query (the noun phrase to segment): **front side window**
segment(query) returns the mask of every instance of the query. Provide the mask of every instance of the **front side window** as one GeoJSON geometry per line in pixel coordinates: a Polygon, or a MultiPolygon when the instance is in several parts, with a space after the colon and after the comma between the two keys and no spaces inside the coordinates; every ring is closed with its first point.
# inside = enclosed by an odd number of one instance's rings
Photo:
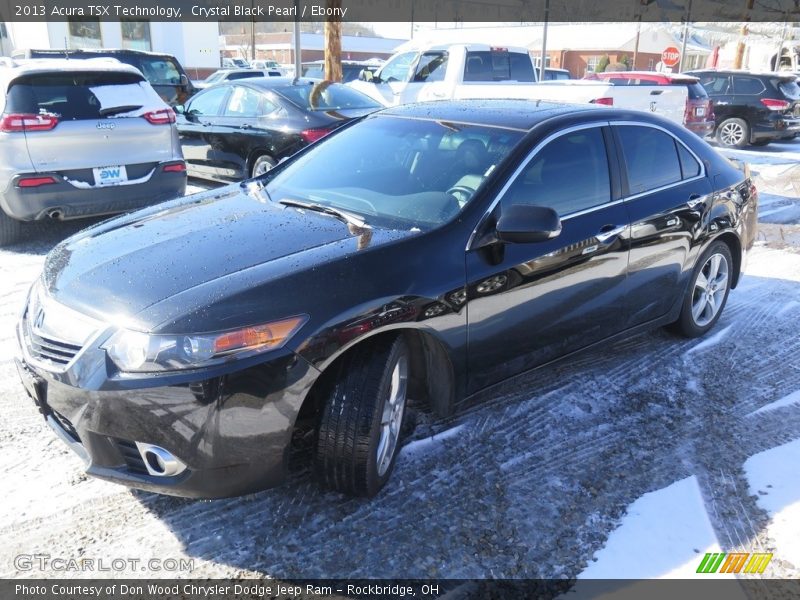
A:
{"type": "Polygon", "coordinates": [[[271,201],[291,200],[321,204],[360,215],[370,224],[402,229],[429,229],[453,219],[471,199],[478,188],[519,142],[524,132],[462,123],[381,116],[368,118],[326,138],[272,176],[266,187],[271,201]]]}
{"type": "Polygon", "coordinates": [[[430,52],[422,55],[417,65],[413,81],[418,82],[428,82],[443,81],[445,77],[445,73],[447,68],[448,52],[430,52]]]}
{"type": "Polygon", "coordinates": [[[266,99],[263,95],[256,91],[249,88],[239,86],[235,86],[232,90],[223,115],[230,117],[248,117],[252,118],[268,114],[275,110],[275,106],[266,99]]]}
{"type": "Polygon", "coordinates": [[[386,82],[405,82],[410,79],[411,67],[417,56],[416,52],[406,52],[398,55],[386,63],[380,72],[381,81],[386,82]]]}
{"type": "Polygon", "coordinates": [[[728,77],[723,75],[700,75],[700,82],[706,90],[709,95],[721,95],[729,93],[730,87],[728,77]]]}
{"type": "Polygon", "coordinates": [[[222,104],[228,92],[228,87],[218,87],[198,94],[194,97],[188,106],[187,113],[196,116],[215,116],[219,115],[222,104]]]}
{"type": "Polygon", "coordinates": [[[554,139],[538,152],[525,169],[509,188],[502,203],[515,204],[528,204],[552,208],[561,216],[600,206],[610,201],[611,196],[609,167],[604,139],[600,128],[595,127],[566,134],[554,139]]]}
{"type": "Polygon", "coordinates": [[[633,195],[653,190],[680,181],[682,177],[681,167],[675,142],[672,136],[660,130],[651,127],[639,126],[618,126],[617,129],[628,177],[629,193],[633,195]]]}

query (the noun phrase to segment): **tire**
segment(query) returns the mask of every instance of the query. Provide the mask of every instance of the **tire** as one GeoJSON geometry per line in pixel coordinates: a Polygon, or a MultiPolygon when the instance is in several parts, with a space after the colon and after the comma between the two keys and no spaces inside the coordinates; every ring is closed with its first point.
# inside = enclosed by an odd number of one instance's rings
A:
{"type": "Polygon", "coordinates": [[[10,217],[0,208],[0,247],[7,246],[23,240],[27,233],[26,224],[10,217]]]}
{"type": "Polygon", "coordinates": [[[396,458],[403,426],[409,378],[410,354],[403,337],[385,337],[356,348],[344,357],[328,390],[318,427],[313,460],[315,477],[323,486],[353,496],[373,497],[381,490],[390,477],[396,458]]]}
{"type": "Polygon", "coordinates": [[[716,138],[718,143],[724,147],[735,148],[742,148],[750,143],[750,130],[749,126],[745,120],[738,118],[730,118],[721,122],[716,131],[716,138]]]}
{"type": "Polygon", "coordinates": [[[269,155],[260,155],[254,162],[251,171],[251,177],[256,177],[261,175],[267,172],[277,164],[269,155]]]}
{"type": "Polygon", "coordinates": [[[724,242],[718,241],[713,243],[702,255],[696,264],[691,280],[684,297],[680,316],[672,326],[673,330],[686,337],[692,338],[701,336],[713,328],[723,312],[730,290],[733,274],[733,262],[729,248],[724,242]],[[709,279],[714,282],[713,291],[708,286],[709,279]]]}

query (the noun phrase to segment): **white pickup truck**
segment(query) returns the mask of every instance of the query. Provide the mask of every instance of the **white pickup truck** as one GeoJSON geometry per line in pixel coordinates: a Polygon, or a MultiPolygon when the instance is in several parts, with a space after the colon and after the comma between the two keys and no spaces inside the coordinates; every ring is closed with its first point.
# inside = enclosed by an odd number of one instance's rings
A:
{"type": "Polygon", "coordinates": [[[542,100],[573,103],[596,103],[657,113],[683,125],[688,93],[684,86],[617,86],[602,81],[568,80],[537,82],[537,74],[527,48],[495,47],[482,44],[449,44],[431,46],[395,54],[375,73],[362,72],[358,80],[347,83],[386,106],[449,99],[483,99],[496,98],[542,100]]]}

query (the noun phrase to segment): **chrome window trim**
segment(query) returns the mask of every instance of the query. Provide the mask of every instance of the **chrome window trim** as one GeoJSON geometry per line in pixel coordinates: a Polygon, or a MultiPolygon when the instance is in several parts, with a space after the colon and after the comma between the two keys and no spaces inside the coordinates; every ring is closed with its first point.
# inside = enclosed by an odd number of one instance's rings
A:
{"type": "MultiPolygon", "coordinates": [[[[543,147],[553,140],[573,132],[591,128],[604,127],[611,125],[609,120],[601,120],[572,126],[552,133],[537,144],[515,170],[478,221],[467,241],[465,251],[469,251],[474,243],[478,231],[505,195],[509,189],[529,163],[533,160],[543,147]]],[[[610,202],[594,207],[568,214],[561,218],[562,221],[589,212],[617,204],[622,201],[621,200],[610,202]]]]}

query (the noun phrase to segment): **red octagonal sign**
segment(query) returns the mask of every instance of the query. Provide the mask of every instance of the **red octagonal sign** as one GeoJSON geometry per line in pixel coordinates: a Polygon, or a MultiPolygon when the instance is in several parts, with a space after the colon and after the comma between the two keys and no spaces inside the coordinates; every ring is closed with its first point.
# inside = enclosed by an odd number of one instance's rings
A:
{"type": "Polygon", "coordinates": [[[679,63],[680,59],[680,52],[678,48],[674,46],[671,46],[664,49],[661,55],[661,62],[666,66],[671,68],[675,66],[679,63]]]}

